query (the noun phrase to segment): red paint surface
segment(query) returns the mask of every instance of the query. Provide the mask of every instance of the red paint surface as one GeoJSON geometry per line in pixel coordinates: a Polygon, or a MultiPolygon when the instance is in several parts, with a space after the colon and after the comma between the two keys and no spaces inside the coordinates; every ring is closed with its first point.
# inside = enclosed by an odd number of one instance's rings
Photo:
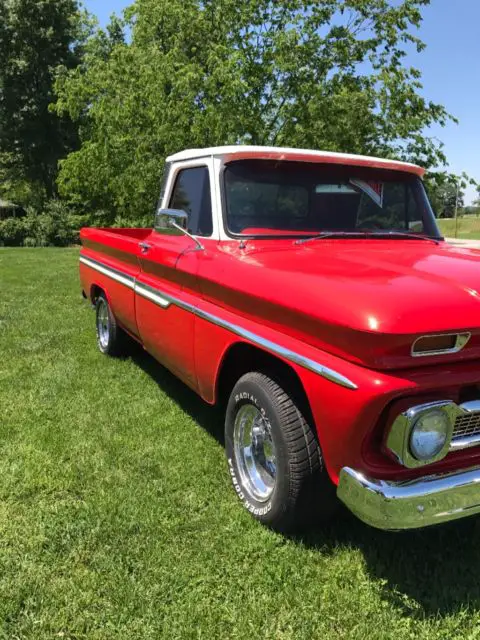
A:
{"type": "MultiPolygon", "coordinates": [[[[247,240],[244,247],[237,241],[202,240],[206,251],[193,251],[194,243],[186,237],[165,236],[149,230],[108,230],[83,229],[82,234],[82,255],[90,256],[197,307],[334,370],[356,383],[358,390],[348,390],[300,366],[292,365],[306,389],[329,473],[336,483],[341,466],[348,465],[378,477],[398,478],[425,475],[425,469],[407,470],[397,464],[382,449],[384,429],[404,406],[438,398],[458,399],[465,388],[480,390],[480,252],[417,240],[324,239],[297,245],[294,239],[247,240]],[[423,358],[411,358],[410,351],[413,341],[423,334],[470,330],[473,338],[461,353],[423,358]],[[143,257],[138,244],[142,239],[153,246],[143,257]]],[[[249,342],[231,332],[174,305],[165,310],[137,295],[126,287],[82,264],[80,270],[83,289],[89,295],[94,284],[105,289],[119,322],[139,337],[147,349],[209,402],[215,402],[218,371],[229,348],[237,342],[249,342]]],[[[449,455],[441,462],[426,468],[430,471],[464,467],[480,462],[480,454],[474,449],[449,455]]]]}

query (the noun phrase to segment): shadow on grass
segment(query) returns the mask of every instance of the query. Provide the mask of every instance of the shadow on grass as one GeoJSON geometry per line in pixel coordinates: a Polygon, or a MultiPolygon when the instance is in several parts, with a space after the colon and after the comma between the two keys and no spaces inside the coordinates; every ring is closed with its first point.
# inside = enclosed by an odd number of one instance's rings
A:
{"type": "Polygon", "coordinates": [[[128,356],[157,383],[163,392],[171,399],[223,447],[224,443],[224,430],[223,417],[218,408],[207,404],[193,391],[159,363],[140,346],[133,341],[128,350],[128,356]]]}
{"type": "MultiPolygon", "coordinates": [[[[342,516],[335,523],[312,530],[300,536],[289,537],[298,545],[315,550],[322,554],[334,554],[341,549],[359,549],[364,557],[367,571],[371,578],[379,584],[383,598],[397,607],[407,615],[421,618],[434,615],[449,615],[469,606],[480,607],[480,519],[476,517],[422,530],[407,532],[383,532],[366,526],[343,509],[342,516]]],[[[150,375],[167,395],[223,447],[223,417],[219,410],[206,404],[191,390],[136,344],[129,354],[137,365],[150,375]]]]}
{"type": "Polygon", "coordinates": [[[367,573],[380,585],[382,597],[400,609],[407,615],[421,618],[434,615],[448,615],[470,606],[480,608],[480,520],[475,517],[421,530],[406,532],[383,532],[366,526],[350,514],[346,514],[332,525],[295,538],[297,543],[310,549],[315,549],[324,554],[332,554],[343,548],[359,549],[364,556],[367,573]]]}

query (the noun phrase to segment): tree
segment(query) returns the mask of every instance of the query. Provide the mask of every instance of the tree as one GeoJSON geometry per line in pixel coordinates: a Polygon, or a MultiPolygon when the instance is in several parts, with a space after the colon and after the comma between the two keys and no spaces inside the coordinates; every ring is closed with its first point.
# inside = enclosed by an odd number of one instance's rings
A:
{"type": "Polygon", "coordinates": [[[77,128],[68,116],[60,116],[49,108],[54,98],[53,89],[56,69],[60,65],[67,69],[73,69],[79,62],[78,40],[82,35],[83,20],[76,0],[0,0],[0,117],[0,169],[6,179],[28,183],[31,188],[37,187],[45,196],[50,197],[55,194],[58,161],[77,145],[77,128]]]}
{"type": "Polygon", "coordinates": [[[465,195],[465,189],[470,185],[475,186],[480,194],[480,185],[472,178],[465,173],[458,175],[444,171],[439,172],[438,171],[427,174],[425,182],[430,201],[437,218],[448,218],[455,217],[455,214],[460,215],[464,215],[466,208],[464,203],[465,195]]]}
{"type": "Polygon", "coordinates": [[[455,217],[455,212],[462,209],[464,206],[464,192],[459,188],[454,180],[449,179],[442,184],[436,185],[429,190],[429,197],[434,211],[438,218],[450,218],[455,217]]]}
{"type": "Polygon", "coordinates": [[[476,207],[480,207],[480,185],[477,185],[477,198],[473,201],[473,205],[476,207]]]}
{"type": "Polygon", "coordinates": [[[425,128],[435,122],[443,126],[450,117],[443,106],[427,101],[421,94],[420,72],[403,64],[408,47],[421,51],[424,45],[412,32],[421,22],[421,8],[430,0],[285,0],[281,2],[262,0],[137,0],[125,14],[125,24],[131,31],[131,41],[100,31],[91,38],[82,66],[62,74],[57,81],[57,114],[68,115],[80,124],[82,147],[61,163],[60,190],[69,199],[108,211],[111,222],[116,215],[133,222],[150,215],[156,199],[164,157],[185,147],[235,143],[272,144],[381,155],[416,161],[430,167],[446,163],[441,145],[425,135],[425,128]]]}

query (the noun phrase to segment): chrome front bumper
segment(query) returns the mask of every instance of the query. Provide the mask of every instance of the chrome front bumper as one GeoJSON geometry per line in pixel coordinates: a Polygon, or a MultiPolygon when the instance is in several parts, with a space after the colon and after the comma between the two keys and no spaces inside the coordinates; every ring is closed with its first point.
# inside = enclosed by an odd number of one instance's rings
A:
{"type": "Polygon", "coordinates": [[[372,479],[348,467],[341,468],[337,494],[340,499],[359,519],[376,528],[388,530],[397,530],[419,528],[441,523],[475,514],[480,512],[480,466],[447,474],[425,476],[419,479],[398,482],[372,479]]]}

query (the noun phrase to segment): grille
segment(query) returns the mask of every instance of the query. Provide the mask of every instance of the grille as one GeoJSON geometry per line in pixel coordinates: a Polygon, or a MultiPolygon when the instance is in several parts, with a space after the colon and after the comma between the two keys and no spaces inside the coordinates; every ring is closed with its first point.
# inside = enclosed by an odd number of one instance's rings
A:
{"type": "Polygon", "coordinates": [[[479,436],[480,438],[480,412],[471,412],[458,416],[455,421],[452,440],[454,441],[464,437],[479,436]]]}

